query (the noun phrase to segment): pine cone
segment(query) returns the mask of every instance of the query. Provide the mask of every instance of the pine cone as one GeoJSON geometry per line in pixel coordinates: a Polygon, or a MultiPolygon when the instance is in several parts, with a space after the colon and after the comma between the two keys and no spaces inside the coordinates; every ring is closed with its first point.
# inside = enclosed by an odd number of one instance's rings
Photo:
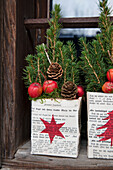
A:
{"type": "Polygon", "coordinates": [[[63,69],[62,69],[61,65],[60,65],[56,62],[54,63],[52,63],[49,67],[47,71],[48,77],[52,79],[56,80],[61,77],[63,73],[63,69]]]}
{"type": "Polygon", "coordinates": [[[63,84],[61,91],[61,96],[64,98],[69,100],[77,98],[76,97],[76,95],[78,91],[77,89],[77,85],[76,85],[72,82],[71,81],[67,81],[67,82],[63,84]]]}

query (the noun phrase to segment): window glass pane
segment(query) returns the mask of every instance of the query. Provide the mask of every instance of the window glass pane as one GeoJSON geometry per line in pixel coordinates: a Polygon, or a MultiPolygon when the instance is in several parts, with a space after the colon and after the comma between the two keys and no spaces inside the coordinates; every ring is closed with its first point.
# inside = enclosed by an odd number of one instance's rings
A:
{"type": "MultiPolygon", "coordinates": [[[[61,8],[61,11],[62,17],[90,17],[99,16],[99,11],[100,13],[98,6],[98,0],[67,0],[69,1],[65,0],[53,0],[53,7],[55,3],[60,4],[61,8]]],[[[61,35],[62,34],[66,36],[70,35],[87,36],[95,36],[95,35],[99,29],[62,29],[61,31],[61,35]]],[[[110,7],[112,7],[113,10],[113,0],[109,0],[108,2],[110,7]]],[[[112,14],[113,16],[113,11],[112,14]]]]}

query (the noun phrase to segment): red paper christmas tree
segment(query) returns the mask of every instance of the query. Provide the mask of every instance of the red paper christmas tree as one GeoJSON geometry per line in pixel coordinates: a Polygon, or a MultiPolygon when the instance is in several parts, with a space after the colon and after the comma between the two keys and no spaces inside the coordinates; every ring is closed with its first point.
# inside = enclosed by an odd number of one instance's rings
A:
{"type": "Polygon", "coordinates": [[[110,115],[106,118],[102,120],[109,120],[106,124],[98,128],[97,127],[97,131],[99,129],[107,128],[104,133],[103,133],[99,135],[96,136],[100,137],[104,137],[103,138],[99,140],[101,141],[105,141],[109,139],[111,139],[111,147],[113,144],[113,111],[110,112],[106,114],[108,114],[110,115]]]}

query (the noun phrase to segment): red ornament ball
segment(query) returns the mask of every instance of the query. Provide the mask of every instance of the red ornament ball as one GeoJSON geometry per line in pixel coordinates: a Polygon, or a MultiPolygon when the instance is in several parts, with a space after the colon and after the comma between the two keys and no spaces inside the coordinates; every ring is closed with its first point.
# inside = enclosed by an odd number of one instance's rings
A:
{"type": "Polygon", "coordinates": [[[41,96],[42,92],[42,86],[38,83],[32,83],[28,88],[28,93],[31,98],[36,98],[41,96]]]}
{"type": "Polygon", "coordinates": [[[53,92],[56,88],[58,88],[57,82],[52,80],[46,80],[43,84],[43,90],[45,93],[49,93],[53,92]]]}
{"type": "Polygon", "coordinates": [[[107,72],[107,76],[106,74],[108,81],[113,82],[113,69],[109,69],[107,72]]]}
{"type": "Polygon", "coordinates": [[[113,82],[111,82],[107,81],[107,83],[106,81],[102,87],[102,91],[105,93],[113,93],[113,82]]]}
{"type": "Polygon", "coordinates": [[[81,97],[84,95],[84,90],[82,86],[78,85],[77,87],[78,91],[78,96],[81,97]]]}

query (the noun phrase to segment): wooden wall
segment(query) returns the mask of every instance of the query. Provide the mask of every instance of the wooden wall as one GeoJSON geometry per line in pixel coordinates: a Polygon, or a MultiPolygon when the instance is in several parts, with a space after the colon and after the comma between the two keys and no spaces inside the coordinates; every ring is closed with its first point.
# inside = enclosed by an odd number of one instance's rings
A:
{"type": "MultiPolygon", "coordinates": [[[[3,1],[2,7],[3,9],[3,14],[2,19],[3,17],[2,30],[3,37],[2,44],[2,50],[3,64],[2,68],[3,76],[3,86],[2,84],[3,90],[2,96],[3,100],[3,105],[2,128],[2,156],[6,158],[11,158],[13,157],[15,152],[19,145],[29,139],[30,135],[30,103],[28,100],[27,91],[25,88],[24,83],[22,79],[23,71],[23,69],[25,65],[25,56],[29,53],[33,53],[31,42],[29,38],[28,33],[25,28],[24,25],[24,18],[34,18],[35,14],[35,0],[13,0],[9,1],[3,1]]],[[[33,35],[32,33],[31,36],[33,35]]]]}
{"type": "MultiPolygon", "coordinates": [[[[30,102],[28,99],[27,90],[22,79],[23,73],[23,69],[26,65],[25,56],[30,53],[35,53],[35,46],[37,43],[36,38],[36,30],[28,30],[24,25],[24,20],[29,18],[33,18],[46,17],[47,11],[47,0],[14,0],[8,1],[0,0],[0,44],[1,48],[0,53],[0,105],[1,113],[0,120],[2,116],[2,122],[1,126],[2,132],[2,138],[0,144],[0,146],[2,142],[2,158],[13,158],[17,148],[29,139],[30,139],[30,129],[31,121],[30,102]]],[[[43,38],[38,43],[46,41],[44,38],[45,30],[40,33],[43,38]]],[[[39,31],[38,29],[37,38],[39,40],[39,31]]]]}
{"type": "MultiPolygon", "coordinates": [[[[49,11],[47,11],[47,6],[48,4],[46,3],[50,1],[48,0],[49,1],[45,0],[41,0],[43,1],[37,0],[36,3],[36,18],[47,18],[47,13],[49,13],[49,11]]],[[[36,40],[35,44],[37,44],[46,43],[46,39],[44,35],[46,34],[46,29],[37,29],[36,32],[36,40]]]]}
{"type": "Polygon", "coordinates": [[[1,141],[2,134],[1,136],[2,130],[2,41],[3,37],[2,34],[3,36],[2,32],[3,28],[2,30],[3,22],[3,7],[2,9],[3,5],[3,0],[1,0],[0,3],[0,128],[1,126],[0,131],[0,168],[1,166],[1,158],[2,154],[1,150],[2,146],[2,139],[1,141]]]}

